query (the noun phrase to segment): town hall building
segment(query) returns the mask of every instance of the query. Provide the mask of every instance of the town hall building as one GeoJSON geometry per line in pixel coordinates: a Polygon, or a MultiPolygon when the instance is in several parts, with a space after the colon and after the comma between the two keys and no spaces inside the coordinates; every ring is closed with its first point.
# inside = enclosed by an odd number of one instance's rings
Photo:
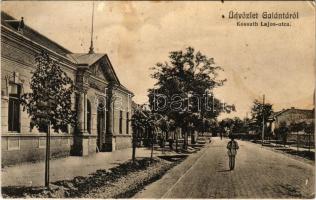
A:
{"type": "Polygon", "coordinates": [[[57,133],[51,129],[51,157],[59,157],[72,155],[83,156],[87,156],[98,152],[107,151],[114,151],[120,149],[131,147],[131,125],[130,120],[132,113],[132,108],[131,108],[133,93],[123,86],[120,82],[118,78],[107,54],[94,53],[92,44],[88,53],[74,53],[70,51],[26,25],[23,18],[17,20],[2,11],[1,16],[1,84],[1,138],[2,166],[6,166],[29,161],[43,160],[45,156],[45,150],[46,132],[31,126],[31,120],[27,113],[19,103],[19,99],[23,93],[27,93],[32,92],[29,85],[32,76],[32,72],[35,68],[35,56],[44,50],[52,59],[57,60],[63,70],[74,82],[80,91],[72,96],[72,109],[77,112],[78,126],[77,130],[69,125],[64,130],[57,133]]]}

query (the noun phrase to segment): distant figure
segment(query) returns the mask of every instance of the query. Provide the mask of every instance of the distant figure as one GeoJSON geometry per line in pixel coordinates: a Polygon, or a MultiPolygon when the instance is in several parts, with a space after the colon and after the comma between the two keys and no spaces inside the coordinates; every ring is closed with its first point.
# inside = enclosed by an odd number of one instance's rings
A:
{"type": "Polygon", "coordinates": [[[230,135],[231,140],[230,140],[227,145],[228,153],[227,151],[229,158],[229,164],[230,170],[233,170],[235,166],[235,157],[237,153],[237,151],[239,148],[238,143],[234,140],[234,136],[232,135],[230,135]]]}

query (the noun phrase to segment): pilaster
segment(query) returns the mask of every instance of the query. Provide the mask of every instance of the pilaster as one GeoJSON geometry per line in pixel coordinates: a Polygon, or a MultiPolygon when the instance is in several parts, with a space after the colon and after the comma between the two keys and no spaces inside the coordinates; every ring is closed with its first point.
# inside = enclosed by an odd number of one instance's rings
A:
{"type": "Polygon", "coordinates": [[[81,156],[85,156],[90,155],[88,154],[96,150],[90,147],[97,145],[90,142],[91,138],[95,138],[91,140],[95,140],[96,135],[90,135],[87,130],[87,92],[89,88],[88,80],[91,73],[87,70],[90,68],[86,65],[85,65],[80,67],[79,66],[76,78],[76,84],[78,89],[77,98],[77,114],[78,124],[76,132],[74,136],[74,143],[73,150],[72,154],[75,155],[81,156]]]}
{"type": "Polygon", "coordinates": [[[114,107],[113,88],[114,87],[110,86],[107,89],[107,102],[106,107],[107,105],[106,122],[106,133],[105,137],[104,150],[107,151],[111,151],[115,150],[115,147],[113,149],[113,144],[115,145],[115,139],[113,142],[113,120],[114,114],[113,116],[114,107]]]}

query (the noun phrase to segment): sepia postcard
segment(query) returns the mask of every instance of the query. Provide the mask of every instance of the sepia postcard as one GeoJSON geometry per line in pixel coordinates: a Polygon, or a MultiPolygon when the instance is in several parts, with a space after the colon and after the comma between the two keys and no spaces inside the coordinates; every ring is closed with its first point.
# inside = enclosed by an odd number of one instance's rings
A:
{"type": "Polygon", "coordinates": [[[220,0],[216,1],[1,1],[1,198],[31,199],[35,198],[138,199],[315,199],[315,193],[315,29],[315,1],[233,1],[220,0]]]}

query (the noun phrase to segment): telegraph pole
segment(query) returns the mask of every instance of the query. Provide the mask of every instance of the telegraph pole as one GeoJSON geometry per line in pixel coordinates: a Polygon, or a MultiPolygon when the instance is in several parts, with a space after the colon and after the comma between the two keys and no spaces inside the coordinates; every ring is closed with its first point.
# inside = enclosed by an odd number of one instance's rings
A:
{"type": "Polygon", "coordinates": [[[265,95],[263,95],[263,99],[262,112],[262,119],[263,117],[262,122],[262,147],[264,142],[264,138],[265,124],[264,113],[265,99],[265,95]]]}

